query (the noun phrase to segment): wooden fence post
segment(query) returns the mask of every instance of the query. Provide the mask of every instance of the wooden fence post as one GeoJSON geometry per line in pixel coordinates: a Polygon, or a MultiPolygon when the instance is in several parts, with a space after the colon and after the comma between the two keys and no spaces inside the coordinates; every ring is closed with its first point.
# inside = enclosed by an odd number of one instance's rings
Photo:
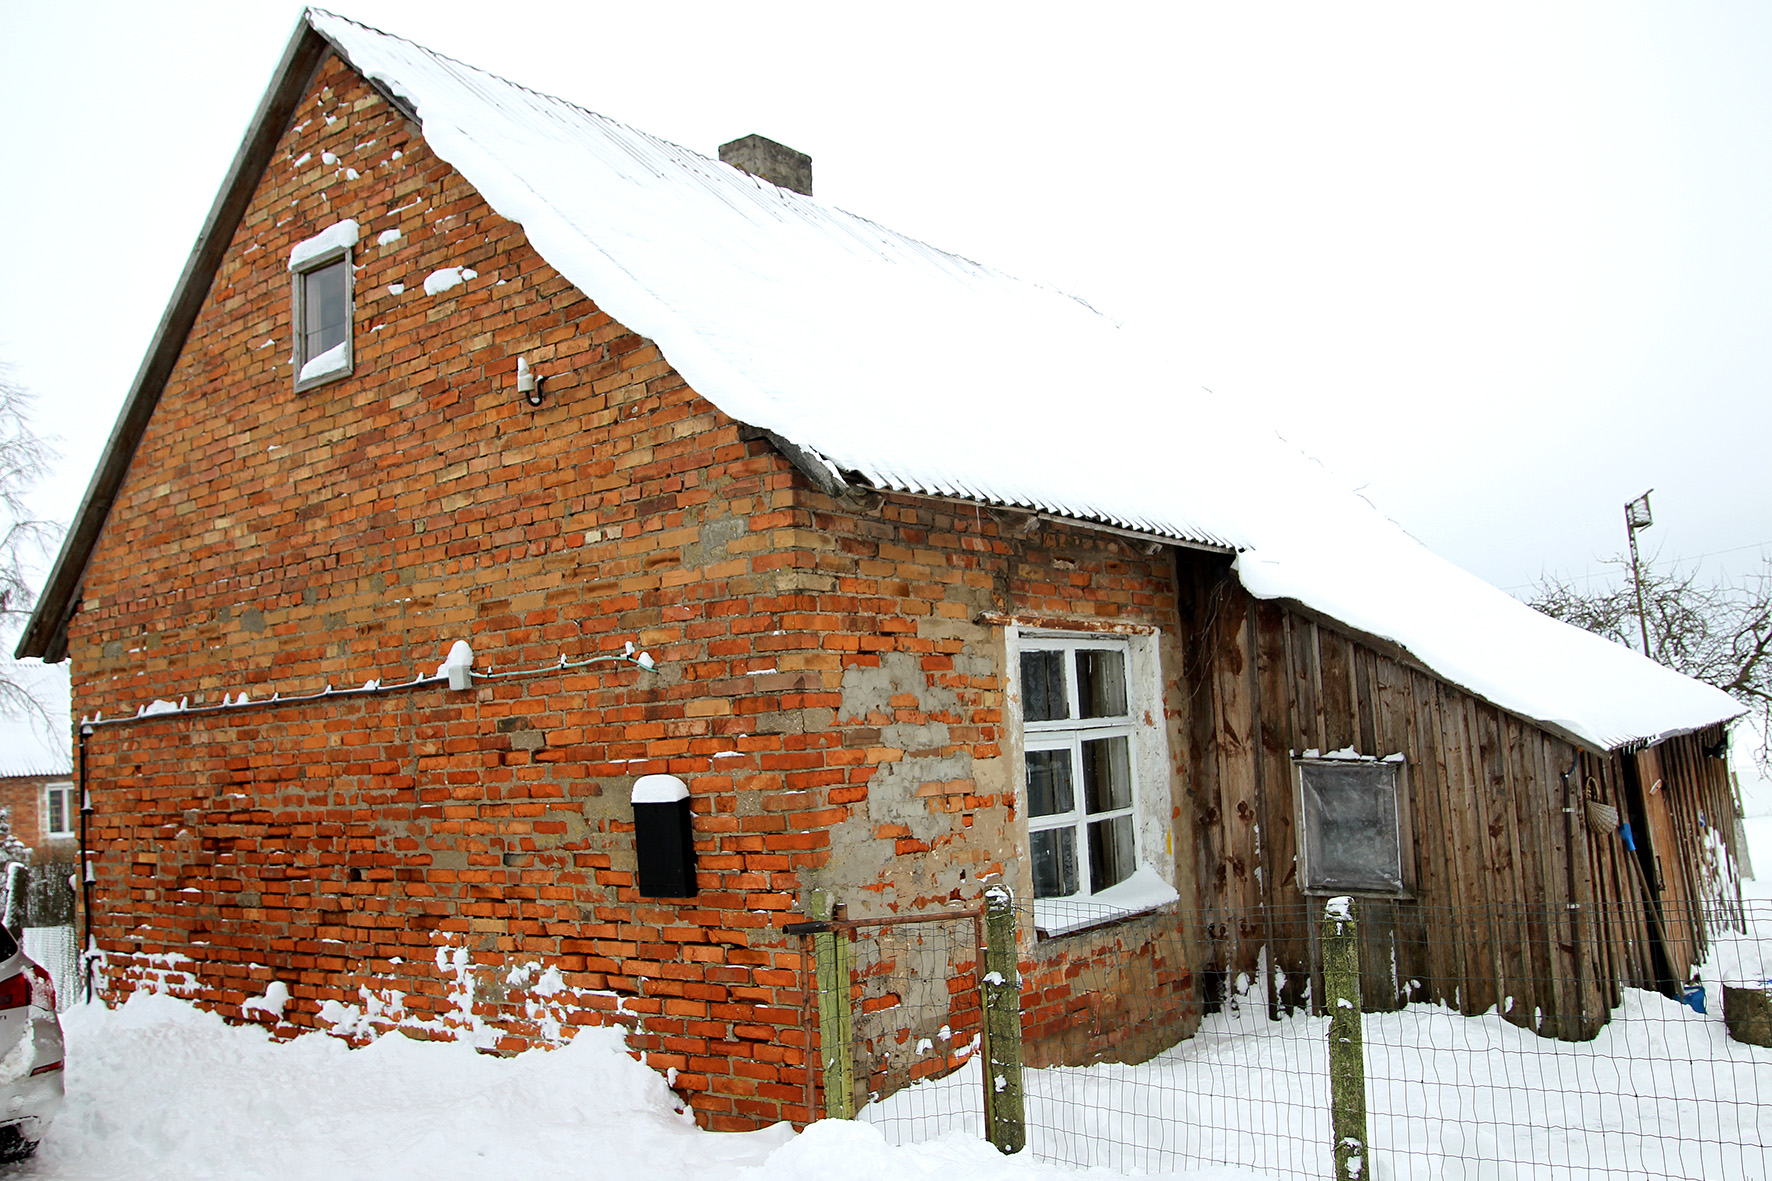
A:
{"type": "Polygon", "coordinates": [[[983,988],[985,1069],[984,1092],[986,1136],[1002,1153],[1011,1154],[1023,1150],[1026,1141],[1016,917],[1010,892],[995,886],[986,893],[986,971],[983,988]]]}
{"type": "MultiPolygon", "coordinates": [[[[851,1119],[855,1113],[855,1076],[853,1058],[853,1017],[850,1001],[850,964],[849,931],[827,931],[814,934],[822,1076],[825,1096],[825,1114],[827,1118],[851,1119]]],[[[830,895],[823,891],[814,893],[810,899],[810,917],[818,922],[840,917],[830,895]]]]}
{"type": "Polygon", "coordinates": [[[1322,953],[1326,1004],[1329,1012],[1328,1051],[1336,1181],[1355,1181],[1372,1175],[1367,1163],[1365,1079],[1361,1033],[1361,981],[1356,926],[1349,897],[1329,899],[1322,922],[1322,953]]]}

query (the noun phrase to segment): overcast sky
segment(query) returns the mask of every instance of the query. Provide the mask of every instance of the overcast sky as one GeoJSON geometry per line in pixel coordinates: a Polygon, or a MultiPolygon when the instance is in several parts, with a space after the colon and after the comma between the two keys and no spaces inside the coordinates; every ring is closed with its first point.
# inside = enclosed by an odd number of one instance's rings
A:
{"type": "MultiPolygon", "coordinates": [[[[1643,539],[1663,554],[1744,569],[1772,548],[1772,397],[1772,4],[1415,5],[554,4],[339,0],[338,11],[710,155],[722,141],[756,131],[812,154],[820,198],[961,254],[1070,290],[1119,320],[1164,332],[1187,372],[1323,461],[1428,545],[1505,588],[1549,571],[1580,577],[1623,546],[1622,504],[1652,486],[1657,525],[1643,539]]],[[[42,497],[45,512],[71,518],[186,256],[301,9],[289,3],[0,3],[0,223],[7,229],[0,297],[0,357],[38,397],[42,429],[62,436],[63,462],[42,497]]],[[[1175,463],[1215,440],[1175,439],[1175,463]]]]}

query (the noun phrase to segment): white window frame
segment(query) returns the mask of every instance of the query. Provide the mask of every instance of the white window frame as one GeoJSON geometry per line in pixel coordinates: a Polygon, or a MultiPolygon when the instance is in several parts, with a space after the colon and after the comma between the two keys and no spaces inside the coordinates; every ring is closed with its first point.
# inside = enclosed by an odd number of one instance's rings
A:
{"type": "Polygon", "coordinates": [[[1116,920],[1177,901],[1170,830],[1169,759],[1157,631],[1153,628],[1130,634],[1013,627],[1005,628],[1005,652],[1010,684],[1008,716],[1019,812],[1022,816],[1027,865],[1021,875],[1023,887],[1032,898],[1031,834],[1070,826],[1077,832],[1079,890],[1062,898],[1033,898],[1036,928],[1045,935],[1056,935],[1116,920]],[[1073,716],[1076,712],[1075,651],[1106,647],[1122,652],[1127,681],[1127,714],[1111,718],[1026,722],[1021,681],[1021,656],[1025,650],[1065,650],[1066,692],[1073,716]],[[1081,772],[1081,746],[1087,739],[1126,736],[1132,801],[1129,808],[1087,816],[1081,772]],[[1098,893],[1092,889],[1087,838],[1089,822],[1128,814],[1132,819],[1135,870],[1128,878],[1098,893]],[[1035,817],[1028,812],[1027,752],[1056,749],[1072,750],[1073,810],[1057,816],[1035,817]]]}
{"type": "Polygon", "coordinates": [[[1399,754],[1378,758],[1345,752],[1319,757],[1313,752],[1292,759],[1298,839],[1298,881],[1301,892],[1311,896],[1348,896],[1409,899],[1415,895],[1414,855],[1406,759],[1399,754]],[[1313,853],[1318,826],[1312,823],[1314,792],[1307,790],[1305,779],[1310,769],[1318,766],[1341,770],[1360,769],[1390,789],[1390,814],[1396,828],[1394,882],[1388,884],[1376,880],[1393,866],[1373,866],[1372,878],[1365,882],[1330,880],[1320,855],[1313,853]]]}
{"type": "Polygon", "coordinates": [[[358,239],[357,224],[352,221],[338,223],[312,238],[298,244],[290,253],[292,361],[295,380],[294,389],[298,393],[350,376],[354,366],[354,278],[353,249],[358,239]],[[307,276],[341,262],[344,268],[345,329],[342,364],[329,367],[304,379],[302,372],[312,358],[306,354],[308,308],[305,295],[305,280],[307,276]]]}
{"type": "Polygon", "coordinates": [[[76,819],[77,813],[73,782],[59,782],[46,785],[44,793],[44,822],[42,830],[46,837],[51,839],[72,837],[76,835],[76,819]],[[55,794],[65,795],[63,818],[67,827],[60,829],[54,827],[55,810],[52,801],[55,794]]]}

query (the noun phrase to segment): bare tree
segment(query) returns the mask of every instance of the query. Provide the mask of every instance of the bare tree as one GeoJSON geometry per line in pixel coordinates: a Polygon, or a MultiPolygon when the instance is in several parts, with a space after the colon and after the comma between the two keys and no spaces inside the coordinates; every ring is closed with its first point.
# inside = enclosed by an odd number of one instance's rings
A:
{"type": "MultiPolygon", "coordinates": [[[[12,640],[28,618],[36,598],[35,584],[40,566],[58,544],[63,530],[57,523],[35,517],[28,503],[29,494],[46,475],[57,454],[49,441],[33,431],[29,418],[33,398],[4,367],[0,367],[0,637],[10,649],[12,640]]],[[[0,713],[48,720],[26,685],[6,674],[0,664],[0,713]]]]}
{"type": "MultiPolygon", "coordinates": [[[[1697,569],[1659,568],[1652,563],[1643,567],[1643,599],[1652,659],[1723,690],[1759,713],[1763,720],[1772,720],[1772,559],[1763,558],[1760,569],[1734,581],[1701,581],[1697,569]]],[[[1602,635],[1633,649],[1639,648],[1641,630],[1629,559],[1620,555],[1605,564],[1619,570],[1619,576],[1599,590],[1585,590],[1561,578],[1546,576],[1534,585],[1530,606],[1544,613],[1602,635]]],[[[1764,766],[1772,751],[1754,752],[1764,766]]]]}

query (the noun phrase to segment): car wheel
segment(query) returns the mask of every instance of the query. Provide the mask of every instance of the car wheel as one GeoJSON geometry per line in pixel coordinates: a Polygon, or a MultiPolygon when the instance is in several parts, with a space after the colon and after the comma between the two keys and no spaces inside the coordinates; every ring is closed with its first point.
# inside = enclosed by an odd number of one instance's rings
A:
{"type": "Polygon", "coordinates": [[[38,1148],[38,1141],[25,1139],[15,1127],[0,1129],[0,1163],[9,1163],[21,1161],[31,1156],[38,1148]]]}

